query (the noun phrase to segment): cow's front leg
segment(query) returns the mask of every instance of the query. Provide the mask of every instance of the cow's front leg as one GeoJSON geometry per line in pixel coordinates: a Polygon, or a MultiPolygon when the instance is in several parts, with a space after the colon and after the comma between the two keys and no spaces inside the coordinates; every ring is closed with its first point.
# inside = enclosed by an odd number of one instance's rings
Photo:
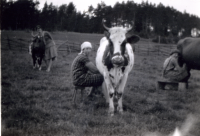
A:
{"type": "Polygon", "coordinates": [[[108,74],[104,74],[104,81],[105,81],[108,94],[109,108],[109,113],[112,117],[114,114],[114,101],[113,103],[114,95],[114,89],[110,80],[108,76],[108,74]]]}
{"type": "Polygon", "coordinates": [[[106,103],[110,104],[109,103],[109,96],[107,88],[105,81],[102,83],[102,91],[106,100],[106,103]]]}
{"type": "Polygon", "coordinates": [[[123,110],[122,99],[122,93],[121,96],[118,100],[117,112],[118,110],[119,112],[119,113],[123,114],[123,110]]]}
{"type": "Polygon", "coordinates": [[[39,68],[39,59],[40,58],[36,57],[36,67],[39,68]]]}
{"type": "Polygon", "coordinates": [[[40,64],[39,66],[39,70],[40,72],[42,68],[40,64]]]}
{"type": "Polygon", "coordinates": [[[40,57],[38,61],[39,65],[39,70],[40,72],[42,68],[41,63],[42,65],[42,58],[40,57]]]}
{"type": "Polygon", "coordinates": [[[117,110],[121,113],[123,113],[122,96],[123,97],[124,90],[127,80],[128,76],[129,75],[125,74],[120,81],[120,82],[117,88],[117,95],[116,93],[117,97],[116,95],[118,102],[117,110]]]}
{"type": "Polygon", "coordinates": [[[33,62],[33,69],[37,68],[36,67],[36,58],[33,54],[32,56],[33,62]]]}
{"type": "Polygon", "coordinates": [[[114,89],[110,83],[108,86],[109,90],[108,88],[109,96],[109,113],[112,117],[114,114],[114,100],[113,102],[114,96],[114,89]]]}

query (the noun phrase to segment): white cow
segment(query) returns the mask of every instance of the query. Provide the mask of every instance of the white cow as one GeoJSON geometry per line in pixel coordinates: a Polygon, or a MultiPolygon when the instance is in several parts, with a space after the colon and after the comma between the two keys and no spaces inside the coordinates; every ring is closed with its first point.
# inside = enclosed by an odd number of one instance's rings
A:
{"type": "Polygon", "coordinates": [[[139,41],[139,37],[128,32],[133,28],[114,27],[110,28],[109,28],[105,26],[103,21],[103,25],[106,30],[105,33],[105,37],[103,37],[100,41],[100,45],[97,52],[96,61],[96,65],[101,74],[104,76],[104,84],[103,82],[104,89],[104,93],[106,100],[109,104],[109,112],[113,117],[114,113],[114,96],[118,101],[118,105],[117,110],[121,113],[123,112],[122,99],[123,94],[125,85],[126,84],[129,72],[131,71],[134,63],[134,55],[133,50],[131,44],[135,43],[135,42],[139,41]]]}

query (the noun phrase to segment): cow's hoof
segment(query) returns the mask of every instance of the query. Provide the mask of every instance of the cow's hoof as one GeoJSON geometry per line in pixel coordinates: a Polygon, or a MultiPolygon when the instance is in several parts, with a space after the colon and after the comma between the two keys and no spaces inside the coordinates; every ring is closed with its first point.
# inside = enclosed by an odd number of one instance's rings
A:
{"type": "Polygon", "coordinates": [[[117,107],[117,111],[122,112],[123,112],[123,108],[118,106],[117,107]]]}
{"type": "Polygon", "coordinates": [[[37,67],[33,66],[33,70],[34,69],[37,67]]]}
{"type": "Polygon", "coordinates": [[[119,110],[119,112],[122,116],[123,114],[123,110],[119,110]]]}
{"type": "Polygon", "coordinates": [[[121,114],[123,114],[123,108],[118,106],[117,107],[117,111],[121,114]]]}
{"type": "Polygon", "coordinates": [[[109,114],[112,118],[114,115],[114,111],[113,113],[109,113],[109,114]]]}
{"type": "Polygon", "coordinates": [[[39,71],[41,71],[41,67],[39,67],[39,71]]]}
{"type": "Polygon", "coordinates": [[[50,69],[47,69],[46,72],[50,72],[50,69]]]}
{"type": "Polygon", "coordinates": [[[111,117],[114,116],[114,109],[109,109],[108,113],[111,117]]]}

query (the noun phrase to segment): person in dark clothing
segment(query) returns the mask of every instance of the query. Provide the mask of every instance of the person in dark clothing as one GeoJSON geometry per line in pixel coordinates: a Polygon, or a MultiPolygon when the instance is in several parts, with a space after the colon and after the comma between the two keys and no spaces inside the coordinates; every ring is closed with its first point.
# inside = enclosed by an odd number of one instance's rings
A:
{"type": "Polygon", "coordinates": [[[182,67],[179,64],[180,55],[181,55],[179,50],[174,50],[170,53],[170,57],[165,60],[163,68],[163,72],[162,74],[164,79],[171,81],[180,82],[187,82],[190,76],[188,69],[186,64],[184,63],[182,67]]]}
{"type": "Polygon", "coordinates": [[[104,77],[100,73],[94,64],[89,60],[89,56],[92,50],[92,46],[91,43],[86,41],[81,44],[81,51],[78,55],[74,60],[72,64],[72,80],[74,85],[76,86],[89,87],[93,87],[90,93],[91,96],[92,94],[93,92],[94,94],[95,89],[100,88],[104,80],[104,77]]]}

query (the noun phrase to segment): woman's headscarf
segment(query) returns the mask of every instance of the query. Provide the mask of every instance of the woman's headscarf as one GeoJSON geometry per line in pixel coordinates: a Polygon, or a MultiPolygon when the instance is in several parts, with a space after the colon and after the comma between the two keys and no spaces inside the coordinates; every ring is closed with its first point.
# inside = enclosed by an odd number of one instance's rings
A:
{"type": "Polygon", "coordinates": [[[91,43],[86,41],[87,42],[83,42],[81,45],[81,53],[80,51],[79,55],[82,54],[83,50],[83,49],[88,48],[92,48],[92,44],[91,43]]]}
{"type": "Polygon", "coordinates": [[[176,50],[172,50],[170,54],[171,55],[175,53],[178,53],[180,56],[181,52],[179,50],[175,49],[176,50]]]}

